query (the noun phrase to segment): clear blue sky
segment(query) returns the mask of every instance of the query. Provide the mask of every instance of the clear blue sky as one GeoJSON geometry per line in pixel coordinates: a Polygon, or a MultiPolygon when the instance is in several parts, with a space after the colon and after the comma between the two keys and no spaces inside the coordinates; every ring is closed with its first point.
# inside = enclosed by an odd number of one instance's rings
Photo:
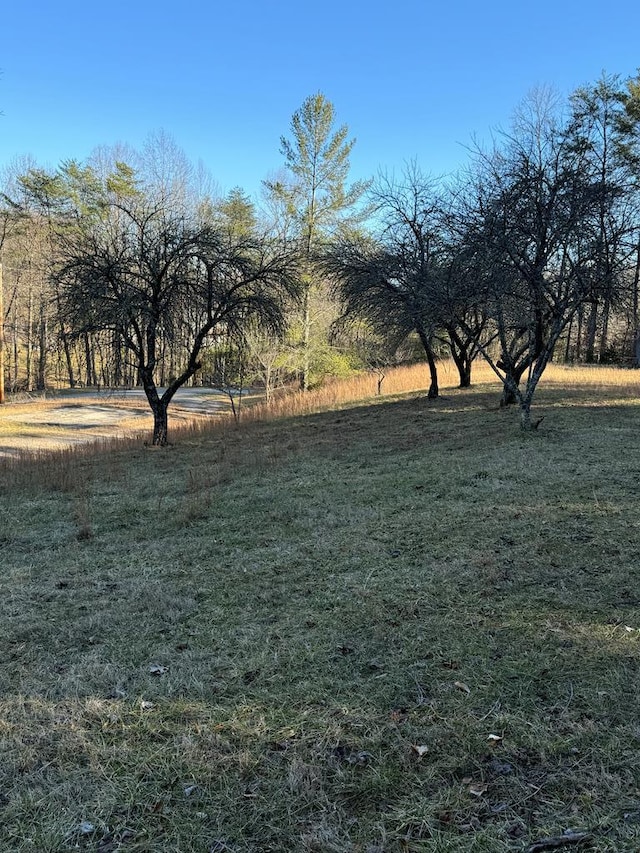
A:
{"type": "Polygon", "coordinates": [[[404,162],[415,157],[424,171],[438,174],[454,170],[466,160],[465,148],[474,134],[487,139],[492,128],[507,125],[513,109],[535,85],[550,84],[563,93],[596,80],[603,71],[633,76],[640,65],[640,1],[540,0],[530,4],[515,0],[390,0],[376,4],[362,0],[325,0],[321,3],[286,0],[112,0],[100,4],[89,0],[12,0],[1,13],[0,73],[0,167],[29,154],[42,166],[55,166],[61,159],[85,159],[95,147],[122,142],[139,147],[150,132],[164,129],[195,162],[201,159],[224,191],[238,185],[253,195],[267,175],[280,167],[279,138],[288,132],[291,115],[307,96],[321,90],[336,108],[338,123],[346,123],[357,140],[352,157],[352,178],[370,177],[380,169],[401,170],[404,162]]]}

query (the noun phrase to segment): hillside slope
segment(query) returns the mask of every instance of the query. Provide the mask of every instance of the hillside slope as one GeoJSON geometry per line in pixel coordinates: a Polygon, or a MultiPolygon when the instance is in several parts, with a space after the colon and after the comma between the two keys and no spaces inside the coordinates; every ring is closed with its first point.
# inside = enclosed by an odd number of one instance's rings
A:
{"type": "Polygon", "coordinates": [[[640,850],[640,773],[637,762],[640,631],[638,476],[640,469],[640,408],[613,388],[571,394],[550,387],[540,393],[544,427],[530,435],[520,435],[514,413],[497,409],[495,388],[451,392],[433,404],[413,397],[186,438],[167,450],[125,449],[92,456],[73,455],[6,470],[0,489],[2,560],[0,699],[0,851],[191,851],[519,851],[566,830],[590,834],[598,851],[640,850]]]}

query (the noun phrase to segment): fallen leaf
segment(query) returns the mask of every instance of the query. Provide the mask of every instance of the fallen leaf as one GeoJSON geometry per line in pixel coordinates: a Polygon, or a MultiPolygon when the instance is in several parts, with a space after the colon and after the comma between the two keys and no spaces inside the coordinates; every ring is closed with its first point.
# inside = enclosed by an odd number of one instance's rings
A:
{"type": "Polygon", "coordinates": [[[393,708],[390,713],[390,717],[393,722],[401,722],[407,719],[408,715],[408,712],[406,708],[393,708]]]}
{"type": "Polygon", "coordinates": [[[427,754],[429,750],[428,746],[424,745],[412,745],[412,749],[416,754],[420,758],[427,754]]]}
{"type": "Polygon", "coordinates": [[[477,782],[469,784],[468,791],[471,795],[479,797],[483,795],[487,791],[488,787],[487,783],[477,782]]]}
{"type": "Polygon", "coordinates": [[[463,682],[459,681],[455,681],[454,683],[454,687],[455,687],[459,690],[467,694],[470,694],[471,690],[467,684],[463,682]]]}

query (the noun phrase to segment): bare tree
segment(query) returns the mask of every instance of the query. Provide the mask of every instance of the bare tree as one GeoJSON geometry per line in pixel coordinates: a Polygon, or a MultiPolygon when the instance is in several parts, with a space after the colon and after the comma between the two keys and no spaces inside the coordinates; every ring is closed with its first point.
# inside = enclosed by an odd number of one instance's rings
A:
{"type": "Polygon", "coordinates": [[[274,392],[277,388],[284,386],[286,380],[294,371],[294,361],[291,350],[284,345],[282,339],[262,327],[254,325],[247,325],[243,331],[243,338],[247,361],[247,372],[250,377],[250,381],[259,383],[264,387],[265,401],[268,405],[272,400],[274,392]]]}
{"type": "Polygon", "coordinates": [[[29,168],[28,161],[15,161],[4,171],[4,193],[1,193],[4,246],[1,250],[5,261],[5,286],[8,296],[6,303],[7,341],[9,345],[10,387],[17,388],[44,390],[47,385],[49,362],[52,346],[51,328],[55,317],[55,309],[49,276],[52,262],[51,231],[48,220],[41,210],[29,204],[29,194],[21,184],[21,167],[29,168]]]}
{"type": "Polygon", "coordinates": [[[435,398],[439,395],[438,376],[434,340],[441,323],[439,301],[446,253],[440,230],[440,198],[433,181],[423,175],[415,163],[410,163],[399,180],[387,175],[380,175],[371,192],[379,228],[376,238],[351,238],[329,247],[323,258],[324,269],[336,281],[348,315],[365,317],[384,335],[391,329],[406,336],[413,332],[418,336],[429,366],[430,374],[429,399],[435,398]]]}
{"type": "Polygon", "coordinates": [[[598,189],[597,202],[589,226],[599,246],[591,274],[594,290],[585,304],[586,321],[576,324],[575,346],[572,352],[569,332],[565,349],[569,353],[583,354],[586,362],[601,361],[609,359],[612,321],[619,310],[630,312],[631,339],[635,338],[635,320],[631,306],[637,293],[635,281],[630,285],[630,270],[637,270],[638,234],[638,202],[627,122],[624,106],[626,98],[619,77],[604,75],[593,85],[579,89],[572,95],[568,139],[585,153],[595,185],[598,189]],[[584,328],[584,342],[579,336],[584,328]]]}
{"type": "Polygon", "coordinates": [[[481,344],[482,353],[504,386],[503,403],[518,402],[523,429],[532,429],[531,405],[537,385],[554,352],[561,334],[579,307],[604,283],[598,273],[602,260],[602,244],[599,226],[605,188],[599,180],[585,147],[575,144],[550,94],[542,91],[528,100],[517,115],[512,129],[491,152],[477,151],[467,211],[461,211],[465,240],[479,270],[478,299],[495,325],[500,352],[481,344]]]}
{"type": "Polygon", "coordinates": [[[239,334],[244,324],[257,321],[275,332],[283,331],[283,298],[292,294],[292,255],[253,237],[234,240],[209,225],[173,212],[157,202],[138,199],[106,203],[99,216],[79,222],[78,227],[61,235],[61,263],[57,276],[69,320],[76,332],[116,329],[133,360],[154,417],[153,445],[165,445],[168,439],[167,409],[177,390],[200,369],[200,351],[213,333],[239,334]],[[158,387],[158,372],[161,366],[160,342],[180,338],[185,356],[164,391],[158,387]]]}

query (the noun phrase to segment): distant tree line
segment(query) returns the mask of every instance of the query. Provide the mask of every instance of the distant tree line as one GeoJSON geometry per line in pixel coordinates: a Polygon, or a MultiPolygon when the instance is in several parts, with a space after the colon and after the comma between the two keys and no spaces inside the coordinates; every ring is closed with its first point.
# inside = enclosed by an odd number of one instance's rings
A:
{"type": "Polygon", "coordinates": [[[527,97],[507,130],[496,134],[490,146],[472,146],[466,166],[455,176],[435,179],[413,161],[370,182],[348,183],[351,141],[345,125],[336,128],[334,107],[321,93],[307,98],[291,120],[290,136],[281,138],[282,170],[265,182],[261,205],[237,188],[221,198],[210,181],[162,134],[151,139],[143,151],[100,149],[85,163],[66,162],[53,172],[26,161],[6,169],[0,214],[0,248],[4,274],[4,367],[6,388],[13,391],[43,389],[50,385],[143,386],[154,416],[154,443],[167,442],[167,408],[184,383],[260,383],[268,399],[280,385],[296,383],[303,389],[361,368],[379,371],[401,359],[425,358],[430,371],[429,397],[438,397],[438,360],[446,354],[456,363],[461,388],[471,384],[474,359],[484,357],[503,384],[502,403],[519,405],[522,427],[532,429],[531,407],[537,384],[550,360],[640,365],[640,80],[603,76],[596,84],[576,90],[566,103],[544,89],[527,97]]]}

